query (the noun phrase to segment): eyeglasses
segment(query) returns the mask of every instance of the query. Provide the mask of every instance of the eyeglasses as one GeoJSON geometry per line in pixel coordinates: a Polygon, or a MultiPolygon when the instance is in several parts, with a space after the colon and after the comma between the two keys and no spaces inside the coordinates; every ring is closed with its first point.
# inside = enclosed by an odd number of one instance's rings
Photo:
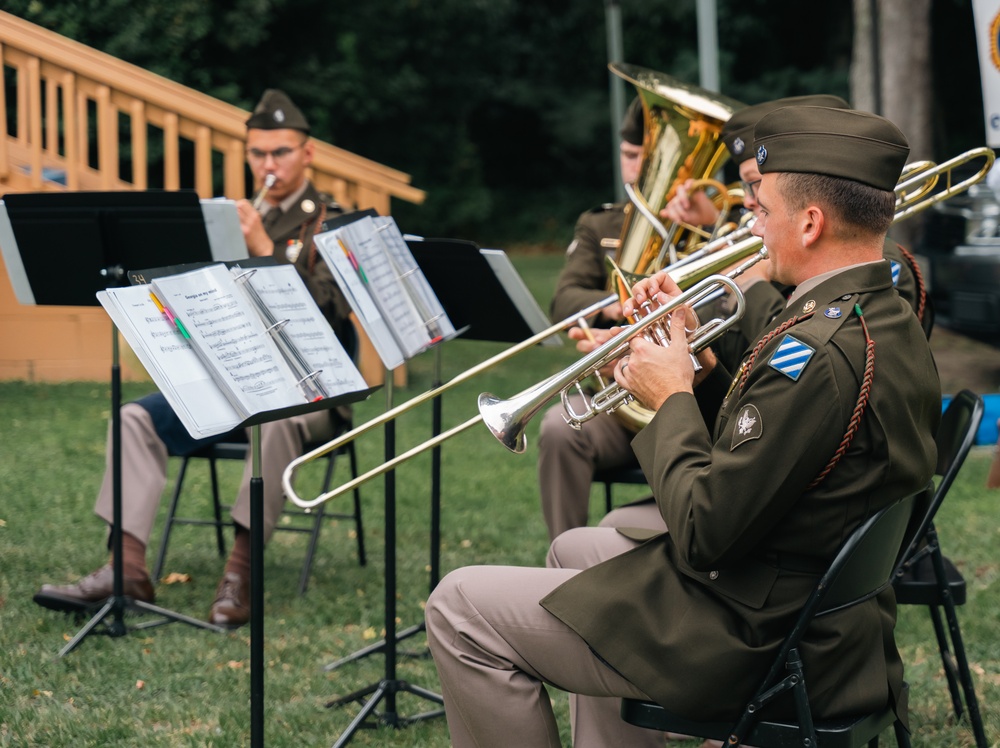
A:
{"type": "Polygon", "coordinates": [[[749,182],[740,179],[740,183],[744,191],[745,195],[749,196],[752,199],[756,200],[755,191],[755,186],[759,184],[762,180],[759,179],[749,182]]]}
{"type": "Polygon", "coordinates": [[[249,160],[263,162],[270,156],[276,163],[289,157],[292,153],[305,145],[303,143],[293,147],[283,146],[270,151],[253,148],[247,149],[246,153],[249,160]]]}

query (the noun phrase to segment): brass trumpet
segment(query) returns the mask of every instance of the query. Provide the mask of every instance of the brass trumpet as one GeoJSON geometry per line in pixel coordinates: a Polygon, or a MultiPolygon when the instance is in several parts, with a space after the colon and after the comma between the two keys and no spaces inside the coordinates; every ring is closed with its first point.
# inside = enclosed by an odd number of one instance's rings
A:
{"type": "Polygon", "coordinates": [[[483,421],[498,440],[513,453],[523,453],[527,445],[525,430],[528,422],[556,395],[561,395],[566,414],[564,419],[574,428],[604,412],[612,412],[634,400],[633,396],[614,382],[590,398],[587,409],[578,413],[569,408],[568,397],[571,389],[583,394],[581,383],[623,355],[629,349],[629,341],[641,333],[652,341],[664,345],[668,343],[669,333],[666,316],[682,305],[696,306],[698,302],[720,290],[729,290],[735,302],[729,317],[713,319],[694,330],[688,339],[688,348],[692,356],[712,343],[742,317],[745,307],[743,293],[733,279],[756,262],[766,258],[767,250],[762,247],[755,256],[728,275],[712,275],[693,285],[677,297],[651,311],[568,368],[515,397],[505,400],[490,393],[482,393],[477,401],[483,421]]]}

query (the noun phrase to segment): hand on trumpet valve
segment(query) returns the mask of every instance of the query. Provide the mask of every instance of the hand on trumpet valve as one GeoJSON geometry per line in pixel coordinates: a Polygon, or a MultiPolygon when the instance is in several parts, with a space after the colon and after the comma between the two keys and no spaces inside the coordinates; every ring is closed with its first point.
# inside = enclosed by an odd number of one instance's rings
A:
{"type": "Polygon", "coordinates": [[[641,335],[633,337],[629,342],[629,351],[617,361],[614,372],[616,382],[642,404],[653,410],[658,409],[669,396],[678,392],[693,392],[694,388],[715,365],[714,355],[707,348],[696,357],[690,352],[685,325],[690,310],[682,306],[671,312],[666,326],[668,335],[664,345],[647,340],[641,335]]]}

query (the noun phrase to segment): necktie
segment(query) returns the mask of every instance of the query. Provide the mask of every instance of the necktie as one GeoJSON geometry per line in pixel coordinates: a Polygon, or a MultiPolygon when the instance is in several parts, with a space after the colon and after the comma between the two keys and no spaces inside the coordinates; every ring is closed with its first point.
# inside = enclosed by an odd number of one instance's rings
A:
{"type": "Polygon", "coordinates": [[[263,216],[262,223],[265,229],[269,234],[273,228],[280,219],[283,214],[282,208],[276,206],[273,207],[263,216]]]}

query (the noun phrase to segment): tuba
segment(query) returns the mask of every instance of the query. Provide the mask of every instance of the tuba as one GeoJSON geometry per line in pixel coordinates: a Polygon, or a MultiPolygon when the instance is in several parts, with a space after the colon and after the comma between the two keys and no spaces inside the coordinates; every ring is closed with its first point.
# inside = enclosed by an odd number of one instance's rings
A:
{"type": "MultiPolygon", "coordinates": [[[[625,218],[617,252],[610,275],[613,288],[623,300],[630,295],[631,281],[678,263],[678,244],[693,245],[697,236],[688,228],[676,225],[664,226],[657,215],[674,196],[679,185],[692,178],[697,188],[714,188],[721,199],[729,200],[726,187],[715,181],[714,177],[729,155],[721,137],[722,127],[743,104],[725,96],[686,84],[662,73],[629,64],[612,63],[609,70],[635,85],[644,113],[643,161],[636,184],[625,186],[630,200],[625,210],[625,218]]],[[[638,431],[648,423],[653,413],[636,402],[613,411],[615,415],[629,430],[638,431]]],[[[752,254],[753,249],[745,254],[730,256],[729,265],[752,254]]]]}
{"type": "Polygon", "coordinates": [[[675,194],[678,186],[691,178],[701,185],[723,187],[713,180],[729,155],[721,139],[721,130],[732,114],[745,105],[730,98],[686,84],[662,73],[624,63],[611,63],[609,69],[635,86],[643,107],[644,119],[643,161],[638,179],[629,191],[632,204],[628,205],[615,261],[618,267],[633,273],[647,275],[677,261],[677,246],[686,236],[686,228],[673,225],[666,227],[666,235],[662,235],[652,220],[675,194]]]}

